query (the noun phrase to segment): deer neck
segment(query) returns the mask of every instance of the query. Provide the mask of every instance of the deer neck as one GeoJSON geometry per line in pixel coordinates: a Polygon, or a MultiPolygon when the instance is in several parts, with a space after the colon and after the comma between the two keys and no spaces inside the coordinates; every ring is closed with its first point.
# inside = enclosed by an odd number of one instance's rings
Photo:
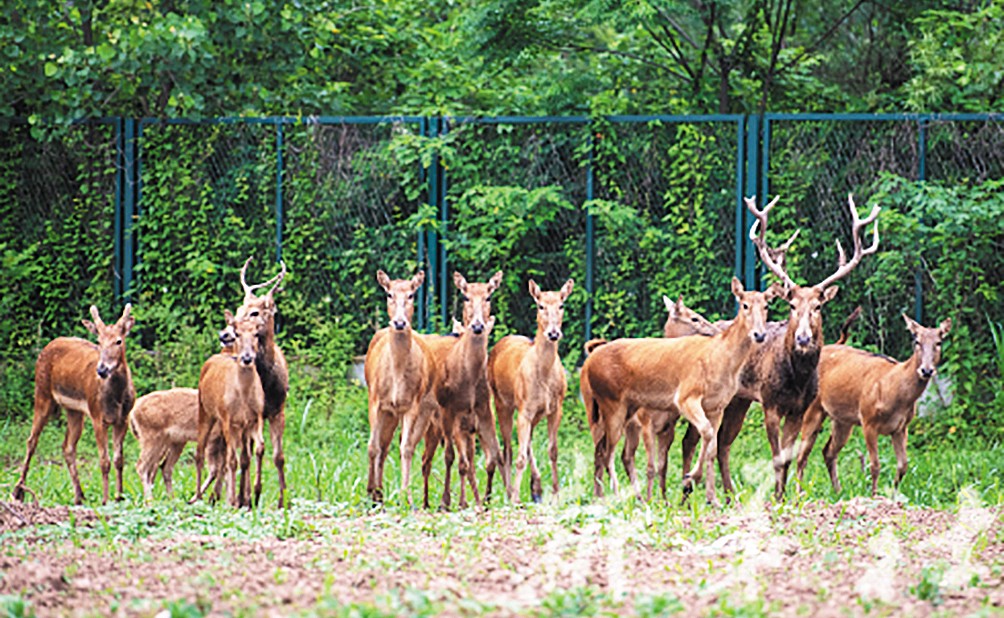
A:
{"type": "Polygon", "coordinates": [[[545,335],[541,329],[538,330],[533,341],[532,351],[536,358],[537,367],[550,368],[558,357],[558,349],[559,341],[552,341],[545,335]]]}
{"type": "Polygon", "coordinates": [[[109,424],[115,424],[124,416],[123,405],[129,396],[132,389],[131,373],[124,359],[109,376],[99,382],[100,399],[105,422],[109,424]]]}
{"type": "Polygon", "coordinates": [[[715,348],[720,355],[721,362],[717,364],[722,367],[723,373],[738,374],[739,369],[745,362],[753,347],[753,343],[750,334],[750,327],[745,320],[736,319],[728,328],[716,335],[712,339],[718,338],[721,344],[715,348]]]}
{"type": "Polygon", "coordinates": [[[911,357],[892,368],[886,376],[885,381],[887,388],[891,386],[897,400],[907,402],[916,400],[921,396],[931,380],[922,380],[917,373],[921,363],[921,356],[915,351],[911,357]]]}
{"type": "Polygon", "coordinates": [[[460,336],[458,344],[454,349],[454,365],[462,376],[463,381],[473,386],[476,380],[485,374],[487,357],[487,335],[477,335],[467,332],[460,336]]]}
{"type": "Polygon", "coordinates": [[[259,351],[256,360],[256,365],[270,367],[275,363],[276,354],[275,351],[275,326],[273,317],[269,317],[264,328],[259,335],[259,351]]]}
{"type": "Polygon", "coordinates": [[[815,371],[818,366],[821,350],[815,339],[810,346],[799,348],[796,344],[796,333],[798,325],[794,320],[789,320],[785,331],[784,354],[796,375],[803,375],[815,371]]]}
{"type": "Polygon", "coordinates": [[[391,361],[393,366],[397,369],[403,369],[410,361],[412,345],[412,330],[409,326],[401,330],[391,329],[389,335],[390,337],[389,342],[391,361]]]}

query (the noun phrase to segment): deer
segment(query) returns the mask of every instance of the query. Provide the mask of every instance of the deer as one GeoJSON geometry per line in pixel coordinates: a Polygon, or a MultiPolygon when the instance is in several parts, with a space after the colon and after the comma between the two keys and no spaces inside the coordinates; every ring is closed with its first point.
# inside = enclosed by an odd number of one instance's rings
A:
{"type": "Polygon", "coordinates": [[[542,500],[541,476],[534,460],[531,447],[532,431],[543,418],[547,419],[549,449],[552,471],[552,491],[556,496],[559,490],[557,463],[558,448],[557,433],[562,416],[562,406],[567,387],[567,381],[558,351],[559,342],[562,337],[562,324],[565,301],[572,291],[575,282],[569,278],[558,291],[542,291],[537,283],[531,279],[528,284],[529,291],[537,306],[537,330],[533,339],[518,335],[509,335],[503,338],[493,347],[488,359],[488,380],[501,432],[504,465],[513,470],[511,443],[514,413],[518,407],[517,431],[518,453],[515,464],[515,472],[510,481],[510,500],[517,504],[522,477],[528,462],[531,467],[531,496],[534,503],[542,500]]]}
{"type": "MultiPolygon", "coordinates": [[[[765,240],[769,211],[779,202],[779,195],[762,209],[756,207],[755,197],[743,199],[756,220],[748,233],[765,266],[784,283],[782,296],[791,308],[788,320],[768,323],[765,344],[757,348],[748,360],[741,374],[741,383],[735,398],[726,409],[720,435],[719,463],[726,493],[731,493],[733,489],[729,467],[729,450],[741,428],[750,404],[759,401],[764,409],[766,435],[771,449],[775,480],[774,499],[783,500],[789,466],[794,457],[795,441],[800,431],[804,413],[816,395],[818,388],[817,368],[823,344],[822,307],[836,296],[839,288],[832,284],[848,275],[864,257],[877,252],[879,241],[877,218],[881,208],[876,205],[867,217],[860,218],[853,197],[850,193],[847,202],[852,228],[853,252],[849,261],[838,238],[837,242],[838,266],[834,272],[815,285],[800,287],[790,278],[780,258],[798,232],[779,250],[769,249],[765,240]],[[862,231],[874,221],[872,244],[863,246],[862,231]]],[[[684,466],[688,468],[697,442],[695,433],[683,440],[684,466]]]]}
{"type": "Polygon", "coordinates": [[[226,478],[228,503],[236,507],[251,506],[249,465],[251,453],[263,444],[262,431],[265,397],[263,386],[256,367],[256,360],[260,353],[259,332],[261,327],[259,319],[238,319],[226,309],[226,321],[235,338],[232,347],[233,353],[220,352],[210,357],[203,365],[200,372],[198,396],[196,467],[197,475],[196,500],[201,499],[204,491],[202,480],[206,451],[212,433],[218,424],[225,446],[223,474],[226,478]],[[240,465],[240,489],[236,488],[236,473],[240,465]]]}
{"type": "Polygon", "coordinates": [[[722,412],[739,387],[739,374],[747,357],[765,338],[767,307],[769,302],[781,292],[779,283],[772,285],[766,292],[746,291],[739,280],[733,276],[731,290],[739,305],[737,315],[730,326],[713,336],[693,336],[670,339],[659,338],[619,339],[596,347],[583,364],[580,380],[580,386],[588,415],[592,416],[591,427],[594,444],[594,492],[599,497],[603,495],[602,476],[604,468],[609,472],[612,493],[617,494],[618,485],[614,467],[615,449],[627,422],[641,408],[665,412],[671,426],[681,415],[698,428],[702,438],[701,454],[696,466],[683,477],[686,488],[704,477],[706,498],[710,504],[717,505],[713,469],[710,464],[717,452],[717,431],[722,419],[722,412]]]}
{"type": "Polygon", "coordinates": [[[424,282],[424,271],[420,271],[410,279],[392,281],[382,269],[377,274],[377,281],[387,294],[387,309],[391,326],[374,333],[366,353],[364,369],[368,390],[368,410],[370,433],[368,451],[369,465],[367,490],[370,498],[376,502],[383,502],[383,475],[384,463],[397,427],[401,425],[401,491],[411,506],[410,473],[414,450],[424,435],[431,413],[430,407],[420,405],[432,387],[435,371],[435,362],[426,344],[412,329],[415,294],[424,282]]]}
{"type": "Polygon", "coordinates": [[[85,414],[91,418],[99,453],[103,488],[102,504],[107,504],[109,496],[109,472],[113,461],[116,470],[116,499],[122,498],[123,443],[128,424],[128,417],[136,398],[130,370],[126,358],[126,338],[135,322],[131,312],[131,304],[126,304],[119,319],[113,325],[105,325],[96,306],[89,307],[92,320],[81,320],[86,329],[97,337],[97,345],[83,338],[61,337],[52,340],[42,349],[36,362],[33,423],[27,442],[27,448],[19,479],[12,491],[12,500],[23,501],[29,467],[42,430],[61,407],[67,412],[67,427],[63,445],[63,454],[74,488],[74,504],[81,505],[84,500],[76,464],[76,447],[82,433],[85,414]],[[113,460],[108,459],[108,427],[112,429],[113,460]]]}
{"type": "MultiPolygon", "coordinates": [[[[136,464],[136,470],[142,481],[145,501],[152,502],[152,492],[158,468],[160,468],[168,497],[173,499],[173,469],[187,444],[197,442],[198,393],[197,388],[173,388],[149,393],[137,399],[129,418],[129,426],[140,445],[140,454],[136,464]]],[[[207,486],[217,479],[223,462],[224,450],[218,427],[209,438],[209,476],[207,486]]]]}
{"type": "MultiPolygon", "coordinates": [[[[284,354],[275,339],[275,315],[277,308],[273,295],[286,276],[287,271],[285,263],[281,261],[281,270],[276,276],[262,283],[251,285],[246,282],[246,271],[253,257],[248,257],[240,272],[240,282],[244,292],[244,300],[235,313],[237,320],[252,319],[258,324],[259,353],[256,359],[256,369],[263,387],[265,399],[263,418],[268,424],[274,464],[277,471],[279,490],[278,504],[281,509],[285,504],[286,481],[284,471],[285,458],[282,441],[285,425],[285,404],[289,389],[289,373],[284,354]],[[255,290],[271,286],[265,294],[257,296],[255,290]]],[[[256,477],[254,487],[254,504],[258,503],[262,486],[262,462],[264,454],[264,442],[260,442],[255,450],[256,466],[256,477]]],[[[227,336],[221,333],[221,341],[227,345],[227,336]]]]}
{"type": "Polygon", "coordinates": [[[907,328],[913,336],[913,352],[907,360],[899,362],[892,358],[843,345],[824,346],[819,364],[819,391],[805,414],[802,430],[802,442],[797,461],[797,479],[801,482],[808,458],[825,417],[833,419],[833,430],[822,452],[834,492],[839,493],[841,489],[836,466],[838,453],[845,445],[855,424],[862,427],[870,462],[872,497],[876,495],[880,466],[877,449],[878,435],[890,435],[897,462],[895,488],[899,487],[908,465],[906,448],[909,424],[916,414],[916,403],[935,374],[941,357],[941,346],[952,325],[951,319],[945,319],[935,328],[925,327],[903,314],[907,328]]]}
{"type": "Polygon", "coordinates": [[[422,466],[424,482],[424,507],[429,508],[429,480],[433,459],[440,444],[444,446],[446,469],[441,507],[449,510],[451,502],[451,470],[454,458],[458,458],[458,473],[461,478],[459,508],[466,508],[465,481],[469,484],[477,507],[482,505],[476,482],[474,462],[474,434],[478,435],[490,467],[501,467],[506,493],[510,491],[509,473],[501,454],[490,405],[487,373],[488,337],[495,323],[495,316],[491,316],[491,296],[501,283],[503,272],[498,270],[486,283],[470,283],[458,272],[453,272],[454,282],[463,299],[462,324],[459,333],[444,336],[430,335],[423,336],[436,362],[436,375],[432,389],[423,404],[432,408],[432,418],[426,429],[422,466]]]}

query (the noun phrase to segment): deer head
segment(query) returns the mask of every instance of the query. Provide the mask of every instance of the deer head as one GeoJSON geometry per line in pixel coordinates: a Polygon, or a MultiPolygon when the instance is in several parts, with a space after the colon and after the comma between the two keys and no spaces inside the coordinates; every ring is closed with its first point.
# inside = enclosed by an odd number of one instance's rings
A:
{"type": "Polygon", "coordinates": [[[410,279],[402,280],[391,280],[383,270],[378,270],[377,280],[380,285],[387,293],[387,308],[391,326],[396,330],[401,331],[410,328],[414,311],[414,299],[416,293],[425,280],[425,271],[420,271],[410,279]]]}
{"type": "Polygon", "coordinates": [[[663,301],[668,313],[666,322],[664,326],[664,337],[678,337],[698,334],[706,336],[713,336],[720,331],[703,316],[684,305],[681,294],[676,302],[672,301],[668,296],[663,295],[663,301]]]}
{"type": "Polygon", "coordinates": [[[255,319],[240,319],[234,316],[228,309],[224,311],[227,326],[234,334],[234,340],[230,346],[231,353],[235,354],[238,362],[242,367],[252,367],[258,354],[259,346],[258,333],[259,325],[255,319]]]}
{"type": "Polygon", "coordinates": [[[499,287],[503,275],[502,271],[498,271],[491,277],[487,283],[468,283],[464,277],[458,272],[454,272],[454,284],[460,292],[463,303],[462,319],[465,330],[475,335],[485,334],[486,328],[490,329],[488,322],[491,315],[491,295],[499,287]]]}
{"type": "Polygon", "coordinates": [[[106,379],[121,365],[125,363],[126,348],[125,339],[134,324],[135,320],[131,315],[131,304],[126,304],[120,317],[117,322],[110,326],[106,325],[101,319],[97,306],[91,305],[90,312],[93,322],[85,319],[81,321],[88,331],[97,336],[100,355],[96,370],[99,378],[106,379]]]}
{"type": "Polygon", "coordinates": [[[574,283],[572,279],[568,279],[559,291],[542,291],[536,282],[531,279],[528,285],[529,291],[537,306],[537,319],[538,333],[541,333],[551,341],[556,342],[562,338],[562,326],[564,307],[564,302],[572,291],[574,283]]]}
{"type": "Polygon", "coordinates": [[[731,290],[739,305],[739,309],[735,320],[730,328],[749,329],[749,336],[757,343],[762,343],[766,337],[767,310],[769,302],[781,292],[780,284],[774,283],[766,292],[750,291],[745,291],[742,284],[738,278],[732,277],[731,290]]]}
{"type": "Polygon", "coordinates": [[[923,381],[927,381],[933,377],[941,358],[941,343],[950,330],[952,324],[951,319],[946,319],[936,328],[928,328],[909,318],[906,314],[902,314],[909,331],[913,336],[913,357],[919,357],[919,365],[917,369],[918,378],[923,381]]]}

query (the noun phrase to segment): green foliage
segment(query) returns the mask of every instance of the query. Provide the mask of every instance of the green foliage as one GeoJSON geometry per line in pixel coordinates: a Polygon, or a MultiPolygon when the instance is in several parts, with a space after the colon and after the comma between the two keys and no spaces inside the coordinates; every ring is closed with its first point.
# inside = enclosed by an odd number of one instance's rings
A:
{"type": "Polygon", "coordinates": [[[0,615],[4,618],[30,618],[36,615],[29,602],[25,601],[21,596],[14,596],[2,595],[0,598],[0,615]]]}

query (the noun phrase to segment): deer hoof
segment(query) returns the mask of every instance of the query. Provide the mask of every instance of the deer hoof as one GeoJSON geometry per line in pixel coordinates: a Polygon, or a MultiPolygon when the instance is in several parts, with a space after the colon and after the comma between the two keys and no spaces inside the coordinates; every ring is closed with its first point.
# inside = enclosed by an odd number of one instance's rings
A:
{"type": "Polygon", "coordinates": [[[13,488],[11,497],[13,501],[23,502],[24,498],[24,487],[19,484],[13,488]]]}
{"type": "Polygon", "coordinates": [[[537,504],[541,504],[542,502],[542,495],[539,493],[535,493],[530,497],[532,497],[532,501],[537,504]]]}

